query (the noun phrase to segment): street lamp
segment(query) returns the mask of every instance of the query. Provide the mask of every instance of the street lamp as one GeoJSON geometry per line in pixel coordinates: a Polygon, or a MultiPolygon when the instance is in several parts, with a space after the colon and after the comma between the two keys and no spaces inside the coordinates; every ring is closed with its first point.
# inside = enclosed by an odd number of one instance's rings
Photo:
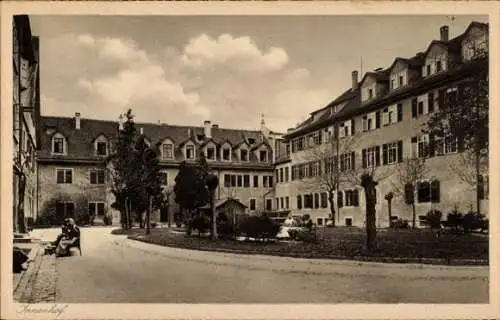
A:
{"type": "Polygon", "coordinates": [[[218,185],[219,181],[218,177],[217,176],[212,174],[208,174],[205,178],[205,185],[207,188],[209,192],[210,198],[210,207],[212,218],[212,239],[217,239],[217,223],[216,219],[215,202],[215,191],[218,185]]]}

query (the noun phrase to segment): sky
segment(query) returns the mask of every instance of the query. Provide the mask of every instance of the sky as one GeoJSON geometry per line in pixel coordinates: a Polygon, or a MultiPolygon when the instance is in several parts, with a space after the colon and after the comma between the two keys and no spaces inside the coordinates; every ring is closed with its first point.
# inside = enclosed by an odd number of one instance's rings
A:
{"type": "Polygon", "coordinates": [[[258,129],[263,115],[267,127],[274,131],[284,132],[307,118],[312,111],[323,107],[351,86],[351,71],[356,70],[362,74],[380,67],[389,67],[395,57],[410,57],[426,49],[431,41],[439,38],[439,27],[449,25],[451,38],[461,34],[472,21],[487,22],[487,17],[479,16],[262,16],[30,16],[32,33],[40,37],[41,49],[40,55],[41,101],[42,115],[71,116],[80,111],[82,118],[117,120],[120,114],[132,107],[136,121],[199,126],[206,120],[225,128],[258,129]]]}

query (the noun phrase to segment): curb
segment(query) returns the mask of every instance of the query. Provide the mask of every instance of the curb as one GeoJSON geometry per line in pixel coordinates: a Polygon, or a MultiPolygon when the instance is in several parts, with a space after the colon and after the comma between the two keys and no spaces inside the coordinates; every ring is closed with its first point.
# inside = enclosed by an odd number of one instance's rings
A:
{"type": "Polygon", "coordinates": [[[30,262],[28,266],[27,270],[23,271],[17,281],[13,285],[13,296],[15,301],[22,302],[24,299],[22,292],[19,292],[20,289],[26,287],[31,283],[32,283],[40,266],[41,262],[39,253],[42,245],[36,244],[32,249],[28,255],[30,262]]]}
{"type": "Polygon", "coordinates": [[[484,259],[466,259],[422,258],[396,257],[380,257],[358,256],[349,257],[349,256],[324,255],[314,254],[305,255],[297,253],[277,252],[256,252],[232,249],[201,247],[191,247],[174,244],[161,245],[144,239],[136,238],[133,236],[127,236],[128,239],[155,245],[184,249],[189,250],[206,251],[235,254],[256,255],[275,256],[304,259],[338,260],[346,260],[364,262],[392,263],[407,264],[425,264],[432,265],[455,266],[476,266],[480,267],[489,266],[489,261],[484,259]]]}

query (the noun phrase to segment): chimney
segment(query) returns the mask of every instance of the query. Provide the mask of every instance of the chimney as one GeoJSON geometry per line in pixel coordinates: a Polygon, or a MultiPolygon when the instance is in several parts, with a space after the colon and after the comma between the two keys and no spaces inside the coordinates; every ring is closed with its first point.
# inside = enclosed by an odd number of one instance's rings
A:
{"type": "Polygon", "coordinates": [[[76,130],[80,130],[81,125],[80,120],[81,120],[80,117],[80,113],[78,112],[76,113],[75,114],[75,128],[76,130]]]}
{"type": "Polygon", "coordinates": [[[352,90],[356,90],[357,89],[359,84],[358,83],[358,71],[352,71],[352,90]]]}
{"type": "Polygon", "coordinates": [[[206,138],[211,138],[211,122],[209,120],[205,120],[204,123],[204,134],[206,138]]]}
{"type": "Polygon", "coordinates": [[[449,27],[446,25],[445,25],[440,28],[440,40],[443,41],[448,41],[449,39],[449,27]]]}

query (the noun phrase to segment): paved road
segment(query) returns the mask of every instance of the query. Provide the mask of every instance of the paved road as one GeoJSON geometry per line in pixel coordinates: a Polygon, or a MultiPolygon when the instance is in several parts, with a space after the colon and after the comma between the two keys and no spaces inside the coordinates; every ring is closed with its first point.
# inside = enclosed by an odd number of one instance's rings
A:
{"type": "Polygon", "coordinates": [[[406,265],[395,265],[338,261],[307,260],[277,257],[251,256],[185,250],[156,246],[129,240],[123,236],[111,235],[108,228],[83,229],[83,256],[57,259],[57,302],[83,303],[222,303],[226,302],[247,303],[358,303],[366,302],[381,303],[488,303],[488,267],[449,267],[406,265]]]}

